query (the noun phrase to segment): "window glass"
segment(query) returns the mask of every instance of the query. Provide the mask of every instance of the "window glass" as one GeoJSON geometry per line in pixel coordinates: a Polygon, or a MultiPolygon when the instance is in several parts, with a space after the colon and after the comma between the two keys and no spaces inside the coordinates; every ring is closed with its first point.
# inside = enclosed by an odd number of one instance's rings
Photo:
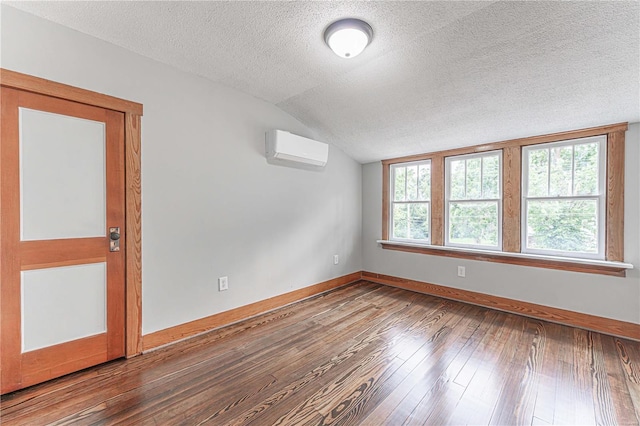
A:
{"type": "Polygon", "coordinates": [[[572,146],[562,146],[549,149],[550,167],[549,196],[568,196],[572,195],[572,161],[573,157],[572,152],[573,151],[572,146]]]}
{"type": "Polygon", "coordinates": [[[413,204],[407,204],[409,221],[408,226],[408,238],[416,240],[427,240],[429,236],[429,226],[428,203],[415,203],[413,204]]]}
{"type": "Polygon", "coordinates": [[[475,158],[467,160],[466,192],[465,199],[478,199],[482,198],[481,171],[481,166],[482,158],[475,158]]]}
{"type": "Polygon", "coordinates": [[[445,241],[446,245],[474,248],[501,249],[501,151],[492,151],[487,153],[466,155],[446,158],[445,162],[446,184],[446,218],[445,241]]]}
{"type": "Polygon", "coordinates": [[[461,245],[492,246],[498,246],[498,207],[496,202],[477,202],[467,203],[451,202],[449,208],[449,242],[461,245]]]}
{"type": "Polygon", "coordinates": [[[548,185],[549,161],[548,157],[549,151],[548,149],[532,149],[529,154],[528,166],[529,168],[529,175],[528,196],[533,197],[540,197],[548,195],[548,185]]]}
{"type": "Polygon", "coordinates": [[[482,190],[483,198],[499,198],[499,194],[500,190],[499,185],[499,178],[500,174],[499,165],[499,156],[482,157],[482,171],[483,169],[482,190]]]}
{"type": "Polygon", "coordinates": [[[430,209],[431,187],[431,166],[430,161],[404,164],[400,163],[392,166],[392,191],[394,195],[391,208],[391,239],[412,240],[426,243],[430,243],[430,209]]]}
{"type": "Polygon", "coordinates": [[[604,259],[604,220],[605,210],[604,182],[605,152],[606,136],[525,147],[523,151],[523,197],[522,252],[604,259]]]}
{"type": "Polygon", "coordinates": [[[549,249],[569,252],[598,253],[598,205],[597,200],[580,200],[530,200],[527,204],[527,236],[526,243],[528,248],[537,249],[549,249]]]}
{"type": "Polygon", "coordinates": [[[418,180],[419,195],[418,199],[423,200],[431,200],[431,169],[430,164],[423,164],[419,166],[419,182],[418,180]]]}
{"type": "Polygon", "coordinates": [[[450,166],[450,198],[458,200],[466,198],[465,191],[466,169],[465,163],[464,159],[459,161],[451,161],[450,166]]]}
{"type": "Polygon", "coordinates": [[[409,228],[407,218],[407,208],[408,204],[399,204],[395,203],[393,207],[393,238],[408,238],[408,234],[407,232],[409,228]]]}
{"type": "Polygon", "coordinates": [[[406,167],[394,167],[394,201],[401,201],[405,200],[406,178],[405,180],[406,174],[406,167]]]}
{"type": "Polygon", "coordinates": [[[406,200],[413,201],[417,200],[418,196],[418,179],[417,166],[412,166],[406,167],[406,200]]]}
{"type": "Polygon", "coordinates": [[[574,195],[592,195],[597,193],[598,189],[599,170],[598,165],[599,151],[597,142],[596,143],[580,144],[575,146],[575,163],[574,186],[574,195]]]}

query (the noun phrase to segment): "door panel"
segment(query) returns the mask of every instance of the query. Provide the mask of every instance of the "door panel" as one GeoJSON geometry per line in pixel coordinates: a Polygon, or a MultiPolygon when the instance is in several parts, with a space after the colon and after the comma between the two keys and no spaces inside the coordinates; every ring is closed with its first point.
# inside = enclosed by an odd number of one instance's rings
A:
{"type": "Polygon", "coordinates": [[[124,250],[124,114],[113,111],[2,87],[2,112],[0,178],[0,251],[1,328],[2,394],[119,357],[124,356],[125,323],[124,250]],[[120,251],[109,251],[109,227],[120,227],[120,251]]]}
{"type": "Polygon", "coordinates": [[[21,241],[104,236],[106,219],[105,152],[105,123],[19,107],[20,136],[21,228],[21,241]]]}
{"type": "Polygon", "coordinates": [[[106,332],[106,262],[23,271],[21,275],[22,327],[22,353],[106,332]]]}

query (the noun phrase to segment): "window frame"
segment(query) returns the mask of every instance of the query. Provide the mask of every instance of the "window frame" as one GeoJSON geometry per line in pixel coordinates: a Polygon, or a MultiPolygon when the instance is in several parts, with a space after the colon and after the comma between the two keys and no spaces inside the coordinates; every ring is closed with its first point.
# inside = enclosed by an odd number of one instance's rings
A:
{"type": "MultiPolygon", "coordinates": [[[[492,150],[482,152],[445,157],[445,195],[444,204],[445,208],[444,217],[444,233],[445,237],[444,242],[444,246],[474,249],[480,249],[496,251],[502,251],[502,214],[503,208],[502,203],[503,157],[502,150],[492,150]],[[497,221],[497,227],[498,233],[496,246],[492,246],[476,244],[470,244],[452,243],[450,240],[450,232],[449,228],[450,220],[450,202],[467,203],[471,203],[476,202],[483,203],[495,202],[497,205],[498,216],[497,221]],[[499,197],[495,199],[451,199],[451,163],[454,161],[465,160],[465,179],[466,177],[466,161],[470,159],[487,157],[497,154],[499,162],[499,166],[498,187],[499,197]]],[[[482,166],[480,182],[482,192],[482,166]]],[[[466,191],[466,178],[465,180],[465,193],[466,191]]]]}
{"type": "Polygon", "coordinates": [[[432,255],[563,270],[623,277],[632,265],[624,262],[624,194],[625,138],[629,123],[623,122],[595,127],[497,142],[382,160],[382,235],[378,243],[385,249],[432,255]],[[584,138],[592,136],[606,136],[606,175],[605,256],[604,260],[552,256],[521,253],[522,148],[526,146],[584,138]],[[502,251],[469,249],[444,246],[445,157],[502,149],[502,251]],[[389,240],[389,193],[390,165],[431,159],[431,180],[430,245],[398,242],[389,240]]]}
{"type": "MultiPolygon", "coordinates": [[[[395,201],[395,186],[394,171],[396,168],[405,167],[418,166],[418,182],[419,180],[419,165],[429,164],[429,186],[431,191],[431,183],[432,173],[431,162],[430,158],[425,160],[421,160],[408,162],[396,163],[390,166],[389,175],[389,198],[389,209],[388,213],[389,217],[388,230],[389,238],[393,241],[410,242],[428,245],[431,245],[431,229],[432,225],[431,220],[431,209],[432,207],[431,192],[428,200],[395,201]],[[394,218],[393,213],[395,204],[424,204],[428,204],[427,212],[428,230],[429,239],[422,240],[407,238],[400,238],[394,237],[394,218]]],[[[406,197],[406,189],[407,185],[406,180],[406,170],[405,173],[405,199],[406,197]]]]}
{"type": "MultiPolygon", "coordinates": [[[[600,135],[554,142],[524,146],[522,150],[522,160],[521,217],[521,253],[530,254],[535,254],[582,259],[590,259],[605,260],[606,234],[606,211],[607,149],[607,136],[600,135]],[[597,200],[598,205],[597,210],[598,249],[597,253],[575,252],[560,250],[527,248],[527,224],[528,215],[527,202],[533,200],[597,200]],[[531,151],[545,149],[549,152],[553,148],[569,146],[573,147],[572,166],[572,181],[575,174],[575,146],[595,142],[599,144],[598,162],[598,172],[597,195],[584,195],[533,197],[526,196],[528,192],[529,174],[528,160],[531,151]]],[[[550,161],[549,156],[549,170],[547,180],[551,182],[550,161]]]]}

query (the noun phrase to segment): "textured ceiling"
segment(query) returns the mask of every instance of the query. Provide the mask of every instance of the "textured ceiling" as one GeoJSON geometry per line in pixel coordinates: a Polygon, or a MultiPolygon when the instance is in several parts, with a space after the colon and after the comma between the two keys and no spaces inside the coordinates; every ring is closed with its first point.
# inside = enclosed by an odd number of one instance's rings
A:
{"type": "Polygon", "coordinates": [[[271,102],[317,131],[319,135],[362,163],[386,158],[623,121],[640,121],[640,2],[383,2],[307,1],[285,2],[21,2],[5,1],[12,6],[271,102]],[[345,16],[367,20],[374,30],[374,41],[359,57],[348,60],[337,57],[323,43],[322,32],[329,23],[345,16]]]}

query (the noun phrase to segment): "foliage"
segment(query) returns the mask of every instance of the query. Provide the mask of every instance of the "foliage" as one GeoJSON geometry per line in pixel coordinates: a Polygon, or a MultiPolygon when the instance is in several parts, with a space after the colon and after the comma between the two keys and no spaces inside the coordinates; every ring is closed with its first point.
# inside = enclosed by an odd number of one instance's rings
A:
{"type": "Polygon", "coordinates": [[[393,229],[393,234],[394,238],[398,238],[420,240],[427,240],[429,237],[428,211],[429,203],[408,203],[406,204],[396,204],[394,207],[393,218],[394,216],[393,229]]]}
{"type": "Polygon", "coordinates": [[[429,214],[431,189],[430,184],[430,162],[415,165],[394,167],[394,189],[393,218],[393,238],[420,240],[429,240],[429,214]]]}
{"type": "Polygon", "coordinates": [[[597,202],[593,200],[546,200],[544,201],[528,201],[527,215],[528,219],[527,238],[527,247],[531,248],[590,253],[597,252],[598,235],[597,222],[597,202]]]}
{"type": "Polygon", "coordinates": [[[589,196],[598,195],[598,183],[599,173],[598,168],[599,146],[596,142],[552,147],[548,148],[530,149],[528,157],[528,196],[543,199],[527,200],[527,220],[526,245],[529,248],[589,253],[598,252],[598,206],[597,199],[573,199],[568,197],[589,196]]]}
{"type": "Polygon", "coordinates": [[[469,203],[455,202],[451,202],[449,206],[449,241],[453,243],[478,245],[487,246],[498,246],[498,203],[493,201],[487,202],[475,202],[469,203]]]}
{"type": "Polygon", "coordinates": [[[499,177],[500,159],[497,153],[491,153],[478,157],[450,161],[449,178],[450,183],[449,224],[449,240],[451,243],[498,247],[498,201],[481,201],[499,198],[499,177]]]}

